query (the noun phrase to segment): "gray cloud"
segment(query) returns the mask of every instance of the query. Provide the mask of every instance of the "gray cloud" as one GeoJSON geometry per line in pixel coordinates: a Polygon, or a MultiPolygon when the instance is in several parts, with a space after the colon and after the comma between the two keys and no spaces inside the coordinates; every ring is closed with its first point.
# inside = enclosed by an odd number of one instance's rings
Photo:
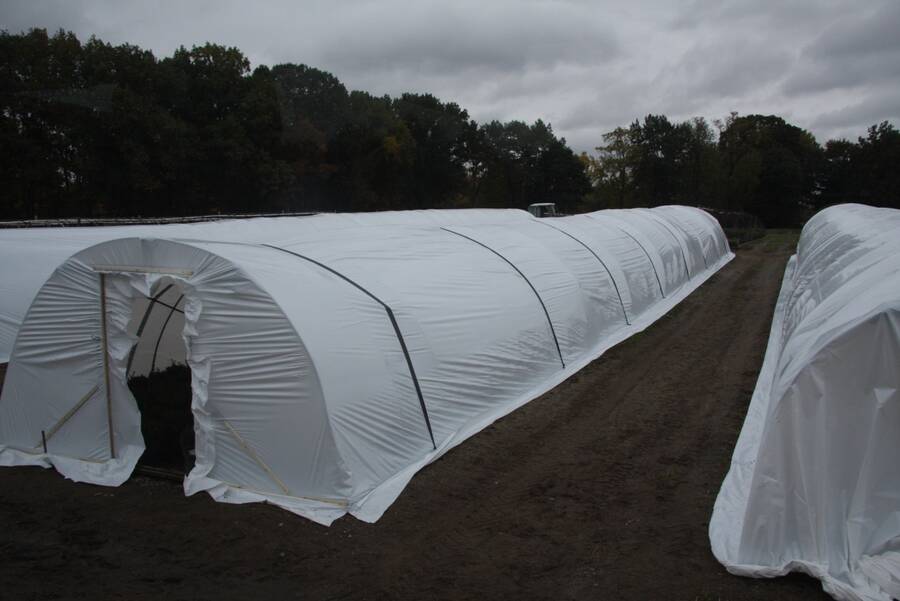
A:
{"type": "Polygon", "coordinates": [[[321,51],[322,62],[344,69],[370,69],[388,65],[391,69],[414,73],[419,72],[463,73],[473,69],[503,73],[523,69],[547,68],[559,64],[581,64],[610,59],[617,51],[614,30],[593,17],[592,11],[575,5],[543,3],[526,12],[511,11],[505,3],[449,3],[442,5],[415,4],[402,14],[382,23],[378,18],[383,12],[383,5],[377,2],[355,10],[352,15],[341,15],[341,22],[335,24],[335,37],[324,44],[321,51]],[[368,28],[373,30],[363,37],[358,34],[368,28]]]}
{"type": "Polygon", "coordinates": [[[864,10],[833,25],[816,37],[802,52],[799,68],[785,83],[784,91],[788,94],[814,93],[840,88],[879,86],[900,75],[900,3],[892,2],[871,10],[864,10]]]}
{"type": "Polygon", "coordinates": [[[661,75],[658,81],[682,96],[694,110],[702,108],[702,104],[710,98],[732,98],[744,96],[782,77],[790,69],[793,58],[790,52],[777,46],[772,46],[759,39],[746,39],[740,40],[720,39],[712,43],[695,45],[683,55],[679,64],[661,75]]]}
{"type": "MultiPolygon", "coordinates": [[[[816,117],[811,125],[815,128],[827,128],[837,130],[856,130],[859,123],[871,125],[884,120],[894,121],[896,124],[900,119],[900,90],[894,90],[886,94],[868,97],[863,100],[824,113],[816,117]]],[[[864,131],[858,131],[862,135],[864,131]]]]}
{"type": "Polygon", "coordinates": [[[816,38],[808,48],[808,54],[819,58],[852,56],[865,57],[885,51],[893,52],[900,48],[900,39],[898,39],[898,28],[900,28],[900,3],[890,2],[870,8],[863,4],[853,17],[847,18],[835,24],[816,38]]]}
{"type": "Polygon", "coordinates": [[[828,137],[863,135],[867,126],[884,119],[897,119],[900,87],[900,2],[882,0],[861,4],[853,0],[774,2],[698,0],[689,3],[649,0],[628,3],[582,0],[459,0],[454,2],[373,0],[272,0],[252,4],[235,0],[212,1],[0,0],[0,26],[13,32],[31,27],[66,28],[85,38],[92,34],[112,43],[132,42],[165,57],[178,47],[211,41],[240,47],[254,64],[305,63],[333,72],[350,88],[378,93],[429,92],[462,105],[476,120],[544,119],[577,150],[590,150],[602,142],[602,134],[652,112],[682,120],[693,116],[721,117],[731,111],[779,114],[816,134],[823,143],[828,137]]]}

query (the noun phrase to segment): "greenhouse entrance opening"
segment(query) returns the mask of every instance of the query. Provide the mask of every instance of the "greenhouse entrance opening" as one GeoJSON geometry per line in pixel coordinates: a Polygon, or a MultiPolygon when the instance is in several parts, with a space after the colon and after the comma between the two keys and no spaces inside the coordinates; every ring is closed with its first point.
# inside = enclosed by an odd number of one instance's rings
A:
{"type": "Polygon", "coordinates": [[[133,300],[128,332],[137,338],[127,361],[127,382],[141,414],[141,430],[146,449],[137,465],[146,469],[165,472],[174,477],[181,477],[193,468],[195,443],[193,415],[191,409],[191,372],[183,339],[185,294],[176,280],[166,277],[156,283],[147,297],[140,295],[133,300]]]}

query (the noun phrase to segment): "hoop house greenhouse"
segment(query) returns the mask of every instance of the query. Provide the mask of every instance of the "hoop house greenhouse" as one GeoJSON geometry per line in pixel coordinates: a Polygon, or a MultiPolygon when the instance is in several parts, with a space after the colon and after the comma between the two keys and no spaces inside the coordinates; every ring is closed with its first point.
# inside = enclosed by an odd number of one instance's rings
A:
{"type": "Polygon", "coordinates": [[[900,210],[841,204],[818,213],[804,227],[795,256],[789,261],[776,307],[766,356],[729,471],[717,499],[710,525],[710,538],[715,555],[732,573],[769,578],[800,570],[821,579],[826,590],[838,599],[865,600],[900,598],[900,400],[900,210]]]}
{"type": "Polygon", "coordinates": [[[129,477],[144,449],[139,411],[127,383],[128,372],[141,362],[142,340],[150,330],[179,330],[191,376],[196,463],[184,481],[186,494],[205,490],[218,500],[230,502],[268,501],[326,525],[346,512],[368,521],[377,520],[418,470],[493,421],[555,386],[613,345],[658,319],[733,257],[718,222],[703,211],[683,206],[609,212],[540,220],[522,211],[434,211],[227,221],[201,224],[0,233],[0,248],[15,248],[22,262],[34,256],[35,273],[20,278],[15,294],[5,295],[0,315],[15,338],[0,404],[0,465],[49,465],[74,480],[117,486],[129,477]]]}

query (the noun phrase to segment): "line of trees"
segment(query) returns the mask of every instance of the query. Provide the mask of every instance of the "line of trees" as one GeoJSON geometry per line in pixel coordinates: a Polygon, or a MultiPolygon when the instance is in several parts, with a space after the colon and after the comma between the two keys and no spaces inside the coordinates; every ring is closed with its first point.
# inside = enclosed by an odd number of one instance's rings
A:
{"type": "Polygon", "coordinates": [[[857,141],[831,140],[822,148],[812,134],[775,116],[751,115],[742,116],[732,113],[727,119],[710,124],[701,117],[675,124],[663,115],[648,115],[645,119],[606,134],[596,156],[582,155],[593,187],[585,200],[585,208],[652,206],[663,204],[689,204],[753,214],[769,227],[797,226],[813,212],[823,207],[844,202],[855,202],[900,208],[900,132],[887,121],[869,128],[866,136],[857,141]]]}
{"type": "Polygon", "coordinates": [[[847,200],[900,207],[900,134],[889,122],[874,126],[859,141],[831,140],[822,148],[811,134],[775,116],[734,114],[711,125],[702,118],[676,123],[658,114],[606,134],[596,155],[576,155],[546,122],[476,123],[462,107],[427,94],[376,97],[361,91],[350,91],[332,74],[304,65],[291,63],[253,68],[239,49],[212,44],[177,49],[172,56],[159,59],[150,52],[129,44],[113,46],[93,37],[83,43],[71,32],[35,29],[18,34],[0,33],[0,219],[111,216],[174,216],[194,214],[285,211],[347,211],[453,207],[524,207],[533,202],[554,201],[564,211],[679,203],[750,212],[771,226],[795,225],[815,208],[847,200]]]}
{"type": "Polygon", "coordinates": [[[300,211],[347,211],[481,206],[496,207],[523,206],[550,198],[573,211],[590,188],[581,160],[546,123],[492,122],[479,126],[462,107],[427,94],[375,97],[363,91],[349,91],[334,75],[305,65],[283,64],[250,70],[248,59],[237,49],[211,44],[176,50],[172,56],[159,60],[150,52],[129,44],[112,46],[93,37],[83,44],[70,32],[35,29],[23,34],[0,33],[0,148],[5,159],[0,163],[0,218],[179,215],[224,212],[300,211]]]}

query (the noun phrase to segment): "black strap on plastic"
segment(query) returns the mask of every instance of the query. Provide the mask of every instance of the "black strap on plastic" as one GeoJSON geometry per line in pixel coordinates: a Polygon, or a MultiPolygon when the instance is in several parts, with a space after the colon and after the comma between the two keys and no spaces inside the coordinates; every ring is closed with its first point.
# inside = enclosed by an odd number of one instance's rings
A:
{"type": "Polygon", "coordinates": [[[384,309],[390,321],[402,349],[419,402],[430,439],[435,450],[436,445],[427,409],[416,373],[407,347],[403,336],[392,310],[386,303],[359,284],[332,268],[307,256],[276,246],[268,244],[261,244],[263,246],[295,256],[319,267],[347,282],[381,305],[384,309]]]}
{"type": "Polygon", "coordinates": [[[177,306],[174,306],[162,301],[153,299],[148,297],[144,297],[155,303],[179,313],[184,314],[184,312],[182,309],[178,309],[177,306]]]}
{"type": "MultiPolygon", "coordinates": [[[[147,323],[154,306],[159,300],[169,289],[173,287],[173,284],[169,284],[152,297],[146,297],[150,302],[147,307],[138,328],[136,332],[136,336],[139,340],[147,323]]],[[[126,369],[126,374],[130,374],[137,347],[138,342],[131,348],[128,359],[126,369]]]]}
{"type": "Polygon", "coordinates": [[[688,279],[692,278],[688,265],[683,247],[680,241],[664,219],[655,215],[648,209],[648,212],[644,213],[644,212],[641,213],[665,228],[675,241],[681,252],[686,273],[688,279]]]}
{"type": "Polygon", "coordinates": [[[624,303],[615,279],[608,267],[605,263],[588,245],[578,238],[570,233],[547,222],[547,219],[539,219],[538,223],[545,225],[569,237],[577,242],[592,254],[605,269],[614,287],[621,305],[626,324],[630,326],[630,323],[624,303]]]}
{"type": "Polygon", "coordinates": [[[441,229],[466,239],[488,250],[503,260],[517,272],[525,281],[529,286],[538,300],[542,308],[545,315],[563,368],[565,368],[565,364],[557,337],[547,308],[538,292],[526,276],[508,259],[500,253],[487,245],[475,239],[445,227],[441,229]]]}
{"type": "Polygon", "coordinates": [[[671,220],[660,215],[659,218],[665,220],[669,223],[675,228],[682,232],[686,238],[693,239],[697,242],[701,251],[701,256],[703,259],[705,268],[709,266],[704,252],[703,251],[703,245],[702,240],[690,234],[678,221],[673,219],[671,220]]]}
{"type": "Polygon", "coordinates": [[[693,236],[679,223],[674,220],[669,222],[676,227],[684,233],[686,237],[694,239],[698,243],[704,263],[704,268],[708,268],[708,263],[703,247],[703,241],[699,237],[693,236]]]}
{"type": "Polygon", "coordinates": [[[182,293],[176,301],[175,306],[167,305],[164,306],[170,307],[170,311],[161,329],[158,337],[156,343],[152,357],[150,373],[154,373],[158,351],[160,344],[170,320],[175,312],[184,313],[176,307],[184,297],[182,293]]]}
{"type": "MultiPolygon", "coordinates": [[[[641,249],[647,257],[655,274],[662,296],[665,298],[666,296],[661,283],[657,269],[649,253],[646,249],[635,237],[622,227],[613,223],[610,224],[621,231],[634,241],[641,249]]],[[[588,214],[589,218],[594,216],[588,214]]]]}
{"type": "MultiPolygon", "coordinates": [[[[702,209],[697,208],[701,217],[707,221],[707,224],[712,226],[712,231],[709,232],[711,235],[717,251],[719,250],[721,241],[716,233],[717,230],[721,231],[721,225],[718,220],[706,211],[702,209]]],[[[727,237],[725,241],[726,246],[721,248],[723,254],[725,253],[725,249],[727,246],[727,237]]]]}

